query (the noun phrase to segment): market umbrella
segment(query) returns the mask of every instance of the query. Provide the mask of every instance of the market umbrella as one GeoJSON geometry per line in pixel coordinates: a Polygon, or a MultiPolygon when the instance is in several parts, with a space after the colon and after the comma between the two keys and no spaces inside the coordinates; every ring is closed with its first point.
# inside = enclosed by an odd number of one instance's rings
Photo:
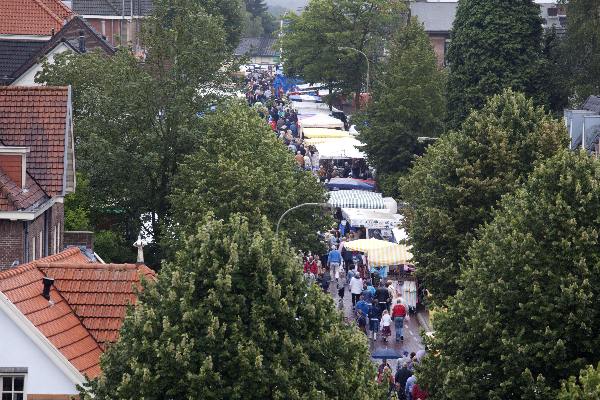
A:
{"type": "Polygon", "coordinates": [[[396,350],[395,349],[386,347],[387,348],[379,348],[373,351],[371,355],[372,358],[387,359],[396,359],[401,357],[401,354],[396,350]]]}

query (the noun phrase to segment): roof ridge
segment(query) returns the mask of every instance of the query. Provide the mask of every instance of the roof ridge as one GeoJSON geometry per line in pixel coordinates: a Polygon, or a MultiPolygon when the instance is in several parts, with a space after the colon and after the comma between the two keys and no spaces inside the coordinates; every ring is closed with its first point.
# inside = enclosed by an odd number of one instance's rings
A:
{"type": "MultiPolygon", "coordinates": [[[[64,21],[49,8],[43,1],[39,0],[32,0],[36,3],[41,7],[53,18],[58,22],[62,24],[64,21]]],[[[61,2],[60,2],[61,4],[63,3],[61,2]]]]}
{"type": "Polygon", "coordinates": [[[146,265],[140,265],[129,263],[110,263],[106,264],[98,263],[86,263],[76,264],[70,263],[53,262],[49,263],[38,263],[38,268],[56,268],[77,269],[81,269],[88,270],[92,269],[103,270],[137,270],[146,265]]]}
{"type": "Polygon", "coordinates": [[[7,269],[0,271],[0,280],[16,276],[22,273],[33,269],[37,270],[37,268],[35,264],[31,263],[26,263],[28,264],[22,264],[16,267],[7,269]]]}

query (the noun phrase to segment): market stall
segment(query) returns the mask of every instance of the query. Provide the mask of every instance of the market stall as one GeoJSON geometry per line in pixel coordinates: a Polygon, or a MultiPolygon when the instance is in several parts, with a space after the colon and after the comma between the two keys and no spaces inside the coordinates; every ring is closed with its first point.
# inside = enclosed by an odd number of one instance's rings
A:
{"type": "MultiPolygon", "coordinates": [[[[375,182],[370,180],[364,180],[349,178],[333,178],[326,183],[326,186],[329,191],[354,190],[359,191],[368,191],[373,192],[375,189],[375,182]]],[[[385,203],[382,207],[377,208],[385,208],[385,203]]],[[[359,207],[362,208],[369,208],[367,207],[359,207]]]]}
{"type": "Polygon", "coordinates": [[[329,192],[329,198],[327,203],[334,207],[345,208],[379,209],[384,209],[385,205],[381,193],[370,192],[358,190],[341,190],[337,191],[329,192]]]}
{"type": "Polygon", "coordinates": [[[389,213],[387,209],[383,210],[377,209],[341,208],[343,218],[348,222],[351,227],[356,228],[364,228],[367,238],[372,238],[397,242],[393,229],[398,227],[401,222],[403,217],[399,214],[389,213]]]}
{"type": "Polygon", "coordinates": [[[319,143],[314,145],[319,153],[320,159],[324,160],[329,159],[333,160],[346,159],[363,159],[367,156],[358,148],[363,146],[363,144],[354,138],[340,138],[337,140],[323,143],[319,143]]]}
{"type": "Polygon", "coordinates": [[[326,128],[337,129],[344,130],[344,124],[341,120],[329,115],[321,114],[317,114],[304,118],[300,118],[300,124],[303,129],[308,128],[326,128]]]}
{"type": "Polygon", "coordinates": [[[310,138],[353,138],[345,131],[337,129],[325,128],[311,128],[303,127],[303,135],[305,139],[310,138]]]}

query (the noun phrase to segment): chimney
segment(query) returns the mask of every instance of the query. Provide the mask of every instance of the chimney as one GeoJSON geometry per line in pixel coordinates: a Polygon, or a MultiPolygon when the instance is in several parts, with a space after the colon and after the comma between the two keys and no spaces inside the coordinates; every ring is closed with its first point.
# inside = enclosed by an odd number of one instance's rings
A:
{"type": "Polygon", "coordinates": [[[54,279],[49,277],[44,277],[43,280],[43,294],[42,294],[45,299],[50,300],[50,290],[54,282],[54,279]]]}
{"type": "Polygon", "coordinates": [[[81,53],[85,53],[86,51],[85,38],[83,30],[80,30],[79,33],[79,52],[81,53]]]}

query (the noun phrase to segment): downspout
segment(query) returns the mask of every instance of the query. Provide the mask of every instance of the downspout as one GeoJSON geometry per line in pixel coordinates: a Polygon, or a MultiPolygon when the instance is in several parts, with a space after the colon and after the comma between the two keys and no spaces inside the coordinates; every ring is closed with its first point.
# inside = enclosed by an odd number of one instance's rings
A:
{"type": "Polygon", "coordinates": [[[49,242],[48,225],[48,211],[52,209],[51,207],[50,209],[45,211],[44,214],[44,229],[43,233],[44,239],[44,256],[48,256],[49,254],[49,245],[48,240],[49,242]]]}
{"type": "Polygon", "coordinates": [[[29,224],[28,220],[23,222],[24,228],[24,241],[23,239],[24,247],[23,255],[24,260],[23,263],[27,263],[30,261],[29,254],[29,248],[28,244],[29,244],[28,238],[29,228],[29,224]]]}

